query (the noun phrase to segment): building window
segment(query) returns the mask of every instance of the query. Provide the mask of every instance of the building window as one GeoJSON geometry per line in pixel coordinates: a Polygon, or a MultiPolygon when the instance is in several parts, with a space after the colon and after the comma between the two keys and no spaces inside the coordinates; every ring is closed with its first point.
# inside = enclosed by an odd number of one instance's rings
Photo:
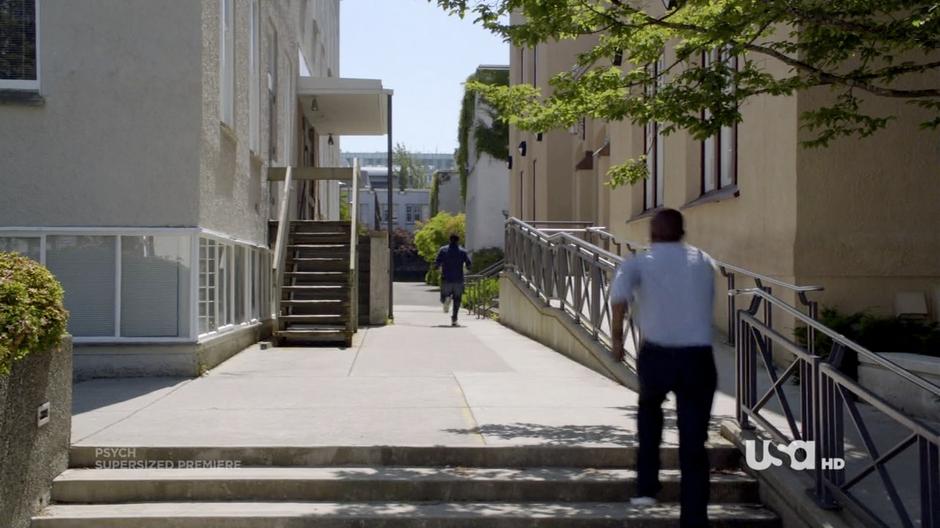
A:
{"type": "MultiPolygon", "coordinates": [[[[658,122],[651,121],[644,124],[644,152],[646,159],[648,175],[644,183],[644,210],[649,210],[664,206],[664,138],[658,122]]],[[[661,56],[656,62],[648,66],[647,69],[653,79],[645,88],[647,97],[651,98],[655,96],[662,81],[660,77],[664,68],[664,57],[661,56]]]]}
{"type": "Polygon", "coordinates": [[[189,335],[190,259],[189,243],[191,238],[187,236],[121,236],[121,337],[177,337],[189,335]]]}
{"type": "MultiPolygon", "coordinates": [[[[701,190],[702,194],[733,186],[737,184],[737,124],[722,127],[720,132],[702,141],[701,166],[701,190]]],[[[703,54],[703,67],[707,68],[711,67],[720,61],[731,69],[737,69],[737,58],[733,56],[726,50],[714,50],[703,54]]],[[[703,118],[711,117],[707,109],[703,114],[703,118]]]]}
{"type": "Polygon", "coordinates": [[[277,97],[278,87],[278,76],[277,31],[272,27],[269,34],[269,45],[267,77],[267,89],[268,111],[269,122],[268,125],[268,152],[269,160],[277,160],[278,129],[278,121],[277,117],[278,111],[277,97]]]}
{"type": "Polygon", "coordinates": [[[406,207],[406,222],[410,224],[415,222],[414,221],[413,206],[412,204],[407,204],[406,207]]]}
{"type": "Polygon", "coordinates": [[[219,44],[220,84],[220,120],[230,127],[234,127],[234,15],[234,0],[219,0],[220,10],[220,40],[219,44]]]}
{"type": "Polygon", "coordinates": [[[0,252],[14,252],[38,262],[41,261],[41,237],[0,237],[0,252]]]}
{"type": "Polygon", "coordinates": [[[260,97],[260,11],[259,0],[251,0],[249,28],[250,40],[249,71],[249,146],[252,152],[259,155],[260,149],[259,117],[260,97]]]}
{"type": "Polygon", "coordinates": [[[27,90],[39,90],[38,29],[38,0],[2,0],[0,4],[0,89],[27,90]]]}
{"type": "Polygon", "coordinates": [[[217,288],[217,272],[216,241],[204,238],[200,238],[199,248],[199,334],[205,334],[216,330],[217,288]]]}
{"type": "Polygon", "coordinates": [[[115,236],[89,236],[56,235],[47,237],[46,260],[45,264],[61,283],[65,293],[64,306],[70,313],[68,329],[73,336],[104,336],[113,337],[117,335],[116,316],[117,282],[117,241],[115,236]]]}

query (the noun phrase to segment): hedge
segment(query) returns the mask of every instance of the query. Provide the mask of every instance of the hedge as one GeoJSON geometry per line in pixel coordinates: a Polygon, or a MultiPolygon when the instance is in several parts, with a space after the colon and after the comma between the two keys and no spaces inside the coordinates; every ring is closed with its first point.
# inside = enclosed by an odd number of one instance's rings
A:
{"type": "Polygon", "coordinates": [[[66,332],[68,314],[63,305],[63,290],[60,284],[48,270],[37,262],[17,254],[0,252],[0,375],[8,375],[14,363],[32,353],[46,350],[57,346],[66,332]]]}

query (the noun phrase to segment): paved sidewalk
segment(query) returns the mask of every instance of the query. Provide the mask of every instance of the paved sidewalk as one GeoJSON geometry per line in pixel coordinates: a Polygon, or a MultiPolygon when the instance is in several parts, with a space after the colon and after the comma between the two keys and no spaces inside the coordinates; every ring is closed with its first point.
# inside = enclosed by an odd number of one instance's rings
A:
{"type": "MultiPolygon", "coordinates": [[[[145,378],[93,380],[76,384],[72,442],[77,445],[220,446],[257,445],[486,445],[537,444],[610,446],[630,444],[634,439],[635,394],[552,350],[497,323],[461,315],[461,327],[451,328],[437,301],[436,291],[422,284],[396,283],[396,323],[391,326],[363,329],[351,348],[281,348],[262,350],[254,345],[198,379],[145,378]]],[[[675,443],[675,436],[667,433],[666,441],[675,443]]]]}

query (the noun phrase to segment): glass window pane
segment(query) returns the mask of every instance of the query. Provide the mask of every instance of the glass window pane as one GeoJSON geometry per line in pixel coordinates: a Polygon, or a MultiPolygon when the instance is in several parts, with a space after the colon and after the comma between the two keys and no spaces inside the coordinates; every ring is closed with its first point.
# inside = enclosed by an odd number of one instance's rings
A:
{"type": "Polygon", "coordinates": [[[0,80],[27,81],[33,81],[37,80],[36,61],[36,13],[35,0],[5,0],[0,3],[0,80]]]}
{"type": "Polygon", "coordinates": [[[175,337],[189,335],[189,295],[190,273],[189,238],[176,236],[123,236],[121,251],[121,335],[128,337],[175,337]]]}
{"type": "Polygon", "coordinates": [[[246,275],[245,258],[245,248],[242,246],[235,246],[234,285],[234,323],[241,323],[248,320],[245,313],[245,305],[246,301],[245,292],[246,275]]]}
{"type": "Polygon", "coordinates": [[[0,252],[15,252],[39,262],[41,257],[41,250],[40,252],[41,240],[39,237],[0,237],[0,252]]]}
{"type": "Polygon", "coordinates": [[[216,291],[215,287],[217,268],[214,241],[202,238],[200,239],[199,270],[199,326],[198,333],[203,334],[216,330],[216,291]]]}
{"type": "Polygon", "coordinates": [[[710,137],[704,140],[703,153],[703,192],[708,192],[716,189],[716,176],[715,172],[716,162],[715,158],[716,142],[715,137],[710,137]]]}
{"type": "Polygon", "coordinates": [[[62,284],[65,292],[65,306],[70,312],[68,331],[76,337],[95,336],[115,336],[115,287],[116,267],[115,256],[116,238],[111,236],[51,236],[47,236],[46,265],[62,284]]]}
{"type": "Polygon", "coordinates": [[[735,136],[733,127],[723,127],[720,132],[721,136],[721,141],[720,141],[722,152],[720,153],[721,187],[731,186],[734,182],[735,160],[736,151],[735,136]]]}

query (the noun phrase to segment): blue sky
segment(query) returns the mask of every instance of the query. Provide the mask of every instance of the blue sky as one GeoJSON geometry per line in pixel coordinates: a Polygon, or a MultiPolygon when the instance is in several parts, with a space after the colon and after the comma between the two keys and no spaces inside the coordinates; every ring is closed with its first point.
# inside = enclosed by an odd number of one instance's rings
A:
{"type": "MultiPolygon", "coordinates": [[[[340,61],[340,76],[382,79],[384,87],[394,89],[393,128],[393,141],[405,144],[410,151],[450,153],[456,148],[457,121],[464,80],[481,64],[508,64],[508,45],[468,19],[453,18],[428,0],[341,0],[340,61]]],[[[360,137],[346,136],[340,141],[343,151],[385,151],[387,139],[383,136],[360,137]]]]}

